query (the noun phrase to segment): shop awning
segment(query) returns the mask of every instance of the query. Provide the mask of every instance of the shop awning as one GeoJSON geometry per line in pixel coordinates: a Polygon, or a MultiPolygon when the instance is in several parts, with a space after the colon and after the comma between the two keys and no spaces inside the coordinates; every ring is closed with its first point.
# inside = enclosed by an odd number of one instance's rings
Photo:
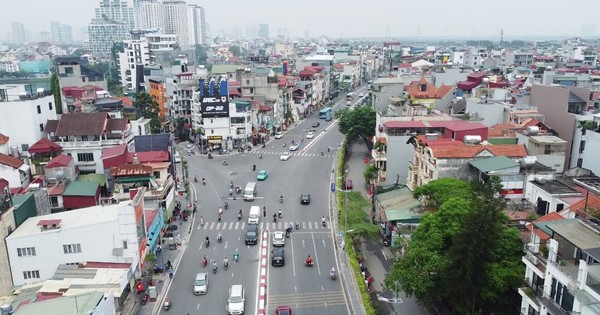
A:
{"type": "Polygon", "coordinates": [[[222,140],[214,139],[210,139],[209,138],[208,143],[217,144],[221,144],[222,140]]]}

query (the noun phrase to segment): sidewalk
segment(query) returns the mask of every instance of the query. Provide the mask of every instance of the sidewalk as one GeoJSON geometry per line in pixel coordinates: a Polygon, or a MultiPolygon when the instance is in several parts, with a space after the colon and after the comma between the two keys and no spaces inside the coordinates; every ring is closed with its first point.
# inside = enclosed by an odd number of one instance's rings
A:
{"type": "MultiPolygon", "coordinates": [[[[376,241],[368,239],[363,239],[361,246],[361,250],[364,254],[365,258],[365,264],[374,280],[371,286],[371,297],[377,306],[377,314],[398,314],[427,315],[427,313],[421,305],[413,298],[408,298],[401,292],[397,298],[402,299],[402,303],[389,303],[389,300],[394,299],[394,294],[384,287],[384,278],[388,274],[395,259],[396,258],[390,248],[383,246],[382,240],[376,241]]],[[[351,179],[354,185],[353,190],[362,193],[364,197],[370,200],[365,183],[363,172],[366,166],[364,160],[367,159],[371,160],[371,155],[363,140],[358,140],[351,143],[348,151],[346,169],[346,178],[351,179]]]]}

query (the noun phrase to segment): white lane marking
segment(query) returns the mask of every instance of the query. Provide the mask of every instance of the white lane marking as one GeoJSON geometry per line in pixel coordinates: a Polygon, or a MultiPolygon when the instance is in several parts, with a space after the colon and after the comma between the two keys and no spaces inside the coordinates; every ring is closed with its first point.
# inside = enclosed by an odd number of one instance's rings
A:
{"type": "Polygon", "coordinates": [[[314,237],[314,234],[311,233],[313,245],[313,247],[315,251],[314,256],[315,254],[315,263],[317,264],[317,268],[319,276],[321,276],[320,266],[318,262],[318,254],[316,249],[316,245],[314,237]]]}

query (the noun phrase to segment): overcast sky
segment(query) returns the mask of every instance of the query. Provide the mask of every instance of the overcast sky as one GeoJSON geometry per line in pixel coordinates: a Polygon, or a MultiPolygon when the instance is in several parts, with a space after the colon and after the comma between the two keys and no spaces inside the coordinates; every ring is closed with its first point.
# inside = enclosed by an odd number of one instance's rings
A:
{"type": "MultiPolygon", "coordinates": [[[[468,36],[498,36],[502,28],[506,39],[518,36],[597,36],[600,32],[600,23],[597,14],[600,5],[598,0],[547,1],[543,0],[504,0],[500,1],[478,0],[460,0],[446,1],[438,0],[418,1],[318,0],[288,1],[260,0],[191,1],[187,2],[204,6],[212,34],[216,35],[218,30],[230,31],[233,25],[239,25],[244,31],[246,24],[269,23],[270,36],[275,36],[278,28],[287,28],[292,36],[303,36],[306,30],[312,36],[325,35],[337,37],[385,37],[389,31],[390,37],[435,36],[461,37],[468,36]]],[[[40,31],[49,31],[49,21],[59,21],[72,26],[75,39],[79,39],[81,31],[94,15],[94,8],[98,6],[99,0],[0,0],[0,37],[4,38],[11,30],[11,22],[19,21],[37,38],[40,31]]]]}

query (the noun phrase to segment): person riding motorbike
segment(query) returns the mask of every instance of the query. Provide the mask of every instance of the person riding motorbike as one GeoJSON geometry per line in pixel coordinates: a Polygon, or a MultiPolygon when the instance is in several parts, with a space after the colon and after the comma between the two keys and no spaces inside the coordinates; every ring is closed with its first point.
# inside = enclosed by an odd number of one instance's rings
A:
{"type": "Polygon", "coordinates": [[[213,261],[212,268],[214,273],[215,271],[216,273],[216,271],[218,267],[216,261],[213,261]]]}
{"type": "Polygon", "coordinates": [[[323,215],[322,219],[321,223],[322,221],[322,223],[323,228],[326,224],[326,220],[324,216],[323,215]]]}
{"type": "Polygon", "coordinates": [[[260,154],[259,157],[259,159],[262,159],[262,154],[260,154]]]}
{"type": "Polygon", "coordinates": [[[207,236],[206,235],[205,241],[206,247],[208,247],[210,243],[209,237],[207,236]]]}
{"type": "Polygon", "coordinates": [[[200,225],[203,226],[204,224],[204,220],[202,216],[200,218],[200,225]]]}
{"type": "Polygon", "coordinates": [[[164,302],[164,306],[165,310],[169,310],[172,304],[172,303],[170,299],[170,298],[167,297],[164,302]]]}
{"type": "Polygon", "coordinates": [[[282,211],[280,208],[278,211],[278,218],[282,218],[282,211]]]}
{"type": "Polygon", "coordinates": [[[336,276],[336,271],[334,267],[332,267],[330,271],[330,276],[331,278],[335,278],[336,276]]]}
{"type": "Polygon", "coordinates": [[[219,206],[218,214],[221,215],[223,213],[223,209],[220,207],[219,206]]]}
{"type": "Polygon", "coordinates": [[[222,214],[219,214],[218,217],[218,222],[221,222],[222,218],[222,214]]]}
{"type": "Polygon", "coordinates": [[[276,224],[277,220],[277,215],[275,212],[273,215],[273,222],[275,222],[276,224]]]}
{"type": "Polygon", "coordinates": [[[284,142],[283,147],[286,147],[286,142],[284,142]]]}
{"type": "Polygon", "coordinates": [[[229,195],[232,196],[233,194],[233,190],[231,187],[229,190],[229,195]]]}
{"type": "Polygon", "coordinates": [[[228,203],[226,202],[224,202],[224,208],[227,209],[228,207],[228,203]]]}
{"type": "Polygon", "coordinates": [[[309,254],[305,262],[305,264],[308,266],[312,266],[313,262],[313,260],[309,254]]]}
{"type": "Polygon", "coordinates": [[[194,182],[197,183],[198,182],[197,177],[198,176],[194,175],[194,182]]]}
{"type": "Polygon", "coordinates": [[[234,262],[237,262],[239,257],[238,250],[237,248],[236,248],[233,253],[233,256],[234,262]]]}
{"type": "Polygon", "coordinates": [[[257,170],[256,169],[256,165],[253,165],[253,171],[257,170]]]}
{"type": "Polygon", "coordinates": [[[280,195],[280,203],[283,203],[283,195],[280,195]]]}
{"type": "Polygon", "coordinates": [[[206,267],[206,266],[208,262],[207,258],[205,255],[202,261],[202,264],[203,268],[206,267]]]}
{"type": "Polygon", "coordinates": [[[228,165],[228,164],[227,160],[223,160],[222,163],[224,165],[228,165]]]}
{"type": "Polygon", "coordinates": [[[225,257],[223,260],[223,264],[225,269],[229,268],[228,267],[228,259],[225,257]]]}
{"type": "Polygon", "coordinates": [[[206,178],[202,178],[202,184],[205,185],[206,184],[205,179],[206,178]]]}
{"type": "Polygon", "coordinates": [[[222,239],[222,235],[220,231],[217,237],[218,243],[221,243],[222,239]]]}
{"type": "Polygon", "coordinates": [[[295,221],[295,226],[296,230],[298,230],[300,225],[299,222],[300,221],[295,221]]]}

